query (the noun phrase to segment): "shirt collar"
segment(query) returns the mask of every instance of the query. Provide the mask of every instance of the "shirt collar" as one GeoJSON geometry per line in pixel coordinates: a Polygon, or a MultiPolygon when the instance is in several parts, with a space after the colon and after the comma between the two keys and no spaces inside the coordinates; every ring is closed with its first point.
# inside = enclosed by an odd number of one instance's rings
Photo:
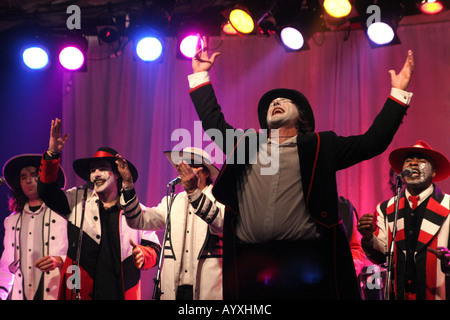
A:
{"type": "Polygon", "coordinates": [[[271,143],[282,146],[292,146],[297,144],[297,135],[296,135],[292,137],[284,141],[284,142],[280,144],[274,140],[273,140],[270,138],[268,138],[268,144],[272,144],[271,143]]]}
{"type": "Polygon", "coordinates": [[[41,205],[39,209],[34,212],[30,210],[29,202],[27,202],[24,206],[23,212],[27,214],[33,215],[37,215],[41,213],[44,209],[45,205],[44,203],[41,205]]]}
{"type": "MultiPolygon", "coordinates": [[[[419,197],[418,206],[432,194],[434,189],[434,184],[430,184],[430,186],[419,194],[419,197]]],[[[405,189],[405,193],[406,199],[409,199],[409,196],[411,196],[411,193],[407,190],[409,189],[405,189]]],[[[411,201],[407,200],[410,204],[411,207],[411,201]]]]}

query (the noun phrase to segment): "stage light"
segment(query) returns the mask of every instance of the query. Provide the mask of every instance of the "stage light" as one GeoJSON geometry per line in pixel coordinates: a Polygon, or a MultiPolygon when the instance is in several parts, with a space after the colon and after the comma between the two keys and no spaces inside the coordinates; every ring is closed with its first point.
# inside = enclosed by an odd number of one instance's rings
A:
{"type": "Polygon", "coordinates": [[[443,9],[443,4],[438,1],[434,0],[423,0],[421,5],[420,8],[423,13],[430,14],[436,14],[442,11],[443,9]]]}
{"type": "Polygon", "coordinates": [[[337,18],[341,18],[346,16],[350,14],[352,7],[349,1],[347,0],[325,0],[323,4],[323,6],[327,13],[331,16],[337,18]]]}
{"type": "Polygon", "coordinates": [[[298,2],[290,3],[279,3],[279,5],[272,10],[265,20],[267,24],[266,26],[270,35],[271,30],[275,30],[275,34],[276,38],[283,46],[287,52],[293,52],[307,50],[311,49],[309,48],[308,41],[317,30],[320,25],[321,19],[323,15],[323,7],[317,2],[311,3],[298,2]]]}
{"type": "Polygon", "coordinates": [[[49,65],[49,55],[47,51],[47,50],[42,47],[32,46],[34,47],[29,47],[23,50],[22,55],[23,61],[25,65],[29,68],[33,70],[43,69],[49,65]]]}
{"type": "Polygon", "coordinates": [[[161,41],[157,38],[152,36],[144,37],[137,41],[136,46],[136,53],[139,58],[144,61],[153,61],[157,59],[161,56],[163,50],[163,46],[161,41]]]}
{"type": "Polygon", "coordinates": [[[58,57],[60,67],[61,67],[66,71],[86,71],[86,54],[88,46],[88,41],[81,33],[69,32],[70,33],[61,34],[57,37],[53,38],[55,55],[58,57]]]}
{"type": "MultiPolygon", "coordinates": [[[[179,49],[180,51],[185,57],[190,58],[194,57],[197,51],[197,46],[199,39],[200,38],[196,35],[189,35],[185,37],[184,37],[180,43],[179,49]]],[[[200,39],[202,49],[204,46],[204,44],[202,39],[200,39]]]]}
{"type": "Polygon", "coordinates": [[[395,35],[394,31],[391,26],[383,22],[375,22],[369,26],[367,30],[367,34],[371,41],[372,41],[379,45],[384,45],[389,43],[393,40],[395,35]]]}
{"type": "Polygon", "coordinates": [[[396,32],[399,22],[404,14],[404,8],[401,3],[389,0],[377,0],[376,4],[372,4],[372,0],[369,2],[360,2],[356,1],[354,4],[359,16],[360,22],[363,29],[364,30],[369,41],[369,45],[373,48],[380,48],[378,47],[400,44],[400,40],[396,32]]]}
{"type": "Polygon", "coordinates": [[[254,34],[258,31],[261,31],[260,23],[264,22],[267,18],[271,16],[271,11],[278,6],[275,1],[247,0],[241,0],[238,4],[231,8],[224,10],[223,13],[226,19],[236,31],[239,34],[245,35],[254,34]]]}
{"type": "Polygon", "coordinates": [[[85,58],[84,54],[79,48],[72,46],[67,46],[60,51],[59,58],[60,63],[65,69],[73,71],[78,70],[83,66],[85,62],[85,58]]]}
{"type": "MultiPolygon", "coordinates": [[[[159,29],[157,21],[149,19],[154,16],[152,11],[143,16],[133,17],[132,16],[130,25],[128,29],[128,38],[132,41],[135,55],[136,58],[146,62],[151,62],[157,60],[161,57],[163,50],[163,40],[164,33],[163,29],[159,29]]],[[[163,22],[164,19],[160,18],[163,22]]]]}
{"type": "Polygon", "coordinates": [[[245,34],[249,34],[254,31],[255,25],[255,24],[252,17],[249,12],[245,9],[241,7],[238,7],[230,11],[229,17],[229,21],[235,30],[240,33],[245,34]]]}
{"type": "Polygon", "coordinates": [[[280,38],[284,46],[285,45],[288,49],[295,50],[300,50],[303,46],[305,42],[304,38],[302,34],[298,29],[291,27],[286,27],[281,30],[280,34],[280,38]]]}
{"type": "Polygon", "coordinates": [[[105,26],[101,27],[97,27],[98,33],[98,38],[101,44],[102,43],[111,44],[117,42],[119,39],[119,35],[116,27],[112,26],[105,26]]]}

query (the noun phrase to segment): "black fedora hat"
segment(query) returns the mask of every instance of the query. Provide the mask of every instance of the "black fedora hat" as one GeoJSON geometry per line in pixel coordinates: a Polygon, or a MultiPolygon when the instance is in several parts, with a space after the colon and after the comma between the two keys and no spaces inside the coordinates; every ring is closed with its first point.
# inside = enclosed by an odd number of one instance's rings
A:
{"type": "Polygon", "coordinates": [[[258,116],[260,125],[262,129],[268,129],[267,121],[266,119],[269,106],[272,101],[277,98],[286,98],[291,100],[297,105],[299,109],[303,114],[305,119],[309,124],[311,128],[311,132],[315,130],[315,121],[313,112],[311,107],[306,97],[300,92],[294,89],[278,88],[279,89],[274,89],[267,92],[262,96],[258,104],[258,116]]]}
{"type": "MultiPolygon", "coordinates": [[[[18,186],[19,182],[20,172],[22,168],[30,166],[35,167],[39,170],[40,165],[42,157],[42,154],[23,154],[12,157],[8,160],[3,167],[3,175],[5,182],[12,191],[14,186],[18,186]]],[[[60,165],[57,180],[58,185],[61,189],[65,187],[65,175],[64,171],[60,165]]]]}
{"type": "MultiPolygon", "coordinates": [[[[91,163],[102,160],[110,162],[112,168],[117,172],[116,156],[118,152],[111,148],[105,147],[100,147],[96,152],[93,157],[87,158],[78,159],[73,162],[73,168],[77,175],[84,180],[90,182],[90,167],[91,163]]],[[[135,166],[128,160],[127,161],[128,167],[131,173],[133,178],[133,182],[137,182],[136,181],[138,177],[138,172],[135,166]]]]}

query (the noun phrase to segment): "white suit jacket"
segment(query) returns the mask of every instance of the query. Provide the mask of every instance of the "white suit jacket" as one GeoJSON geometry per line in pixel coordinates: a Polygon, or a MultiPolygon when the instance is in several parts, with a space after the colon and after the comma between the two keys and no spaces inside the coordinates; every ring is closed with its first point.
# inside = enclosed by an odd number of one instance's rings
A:
{"type": "MultiPolygon", "coordinates": [[[[179,282],[181,267],[181,262],[186,231],[186,218],[189,213],[194,214],[193,221],[193,256],[192,271],[195,276],[193,287],[195,300],[219,300],[223,299],[222,286],[222,236],[224,213],[224,206],[216,201],[211,192],[212,184],[201,191],[205,201],[201,201],[198,208],[194,209],[188,199],[186,192],[182,192],[176,195],[172,205],[168,227],[168,238],[164,247],[164,261],[162,269],[162,294],[161,299],[174,301],[179,282]]],[[[129,212],[124,208],[129,226],[133,228],[152,230],[159,230],[164,229],[166,225],[168,197],[164,197],[158,205],[150,208],[142,206],[140,211],[129,212]]]]}

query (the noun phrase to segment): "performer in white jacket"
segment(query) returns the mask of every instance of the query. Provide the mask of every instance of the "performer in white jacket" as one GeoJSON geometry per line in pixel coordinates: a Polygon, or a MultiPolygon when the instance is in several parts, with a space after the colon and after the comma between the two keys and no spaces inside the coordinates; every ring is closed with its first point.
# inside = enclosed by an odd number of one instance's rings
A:
{"type": "MultiPolygon", "coordinates": [[[[167,227],[168,236],[164,245],[164,261],[162,269],[161,292],[161,299],[168,300],[219,300],[223,298],[222,287],[222,253],[223,249],[222,236],[224,213],[224,206],[216,201],[211,192],[213,180],[217,177],[219,170],[211,163],[209,155],[201,149],[193,148],[187,148],[182,151],[166,151],[165,153],[171,163],[176,167],[185,191],[175,195],[170,212],[170,217],[167,227]]],[[[153,230],[165,229],[170,197],[164,197],[158,206],[150,208],[142,207],[138,210],[129,211],[124,207],[128,225],[133,228],[153,230]]]]}
{"type": "Polygon", "coordinates": [[[69,246],[66,259],[62,269],[61,284],[58,299],[63,300],[141,300],[141,270],[152,268],[158,259],[160,251],[159,241],[156,232],[136,230],[129,228],[123,215],[122,202],[130,208],[139,207],[139,202],[134,186],[138,176],[137,168],[129,161],[124,159],[116,150],[108,147],[99,147],[93,157],[76,159],[73,163],[73,169],[78,176],[88,183],[83,186],[62,190],[55,187],[55,174],[60,167],[61,153],[68,138],[68,134],[62,136],[61,131],[62,125],[60,119],[54,119],[51,125],[49,144],[49,149],[42,155],[38,185],[38,192],[43,201],[51,208],[67,219],[69,246]],[[138,252],[145,257],[138,265],[133,258],[133,252],[138,252]]]}
{"type": "MultiPolygon", "coordinates": [[[[13,192],[9,202],[9,207],[12,212],[4,221],[5,232],[4,241],[4,249],[0,262],[0,300],[57,300],[60,281],[60,271],[65,259],[68,244],[67,237],[67,225],[65,220],[45,205],[38,195],[37,189],[38,171],[41,155],[37,154],[22,154],[14,157],[7,161],[3,169],[3,175],[6,183],[13,192]]],[[[59,187],[64,187],[65,179],[63,169],[59,169],[57,180],[59,187]]]]}

